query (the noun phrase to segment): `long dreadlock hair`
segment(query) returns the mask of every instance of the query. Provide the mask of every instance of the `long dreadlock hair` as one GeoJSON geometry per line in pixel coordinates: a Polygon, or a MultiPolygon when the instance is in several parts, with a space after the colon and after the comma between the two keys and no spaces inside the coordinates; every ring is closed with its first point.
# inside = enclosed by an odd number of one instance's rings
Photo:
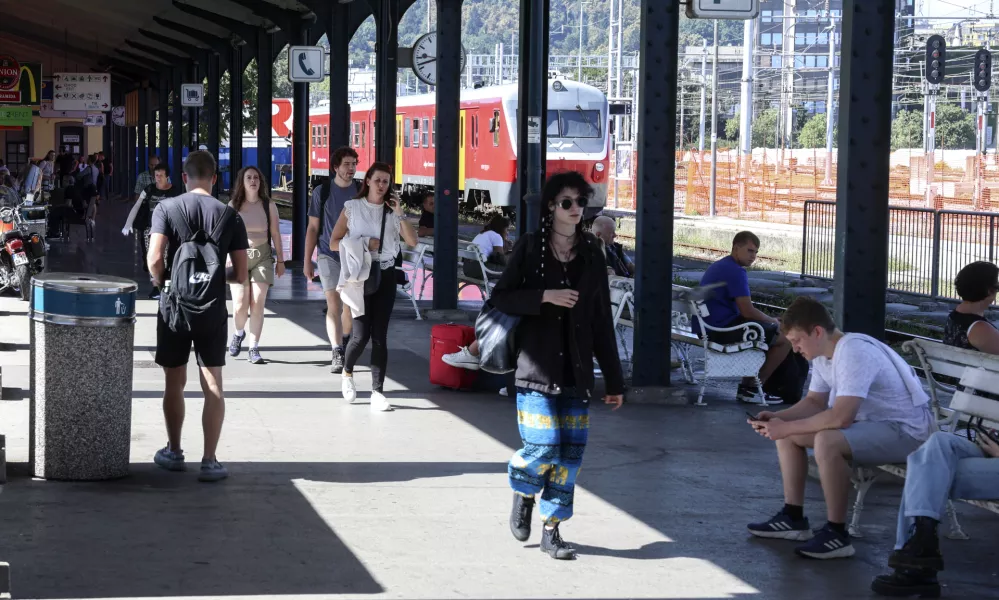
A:
{"type": "MultiPolygon", "coordinates": [[[[539,274],[543,286],[545,281],[545,258],[549,246],[554,217],[554,206],[558,195],[567,188],[575,190],[581,198],[591,199],[594,191],[583,175],[577,171],[564,171],[552,175],[547,181],[542,189],[541,208],[541,246],[539,274]]],[[[575,249],[582,242],[584,229],[581,221],[576,226],[575,249]]]]}

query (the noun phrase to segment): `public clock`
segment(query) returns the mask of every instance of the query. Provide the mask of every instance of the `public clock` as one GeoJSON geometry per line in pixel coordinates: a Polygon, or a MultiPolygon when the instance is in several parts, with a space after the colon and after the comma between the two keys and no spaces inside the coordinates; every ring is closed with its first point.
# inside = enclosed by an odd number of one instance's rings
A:
{"type": "Polygon", "coordinates": [[[114,106],[111,115],[113,124],[117,126],[125,126],[125,122],[126,112],[124,106],[114,106]]]}
{"type": "MultiPolygon", "coordinates": [[[[420,80],[429,85],[436,86],[438,81],[437,58],[437,32],[429,32],[418,38],[412,49],[412,67],[415,74],[420,80]]],[[[460,63],[459,72],[464,72],[466,61],[466,52],[462,45],[460,49],[460,63]]]]}

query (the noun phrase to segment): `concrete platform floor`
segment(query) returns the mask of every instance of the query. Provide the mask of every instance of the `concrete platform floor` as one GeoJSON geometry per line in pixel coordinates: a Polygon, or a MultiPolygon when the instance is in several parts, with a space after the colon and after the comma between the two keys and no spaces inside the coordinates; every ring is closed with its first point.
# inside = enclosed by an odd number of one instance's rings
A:
{"type": "MultiPolygon", "coordinates": [[[[0,432],[5,433],[12,477],[0,498],[0,561],[10,562],[14,598],[455,597],[488,598],[716,598],[819,599],[870,598],[869,579],[883,571],[891,547],[900,488],[896,480],[875,485],[865,509],[866,537],[857,541],[855,558],[822,562],[795,557],[792,542],[756,540],[746,533],[745,523],[767,518],[781,506],[781,486],[774,446],[752,433],[728,389],[713,389],[708,407],[628,405],[616,412],[594,404],[590,441],[579,481],[575,517],[563,526],[564,537],[579,547],[579,560],[559,563],[538,552],[539,525],[527,544],[514,541],[507,527],[511,496],[505,477],[506,462],[519,444],[513,401],[490,392],[450,392],[428,384],[430,322],[417,322],[400,302],[391,325],[387,394],[399,410],[373,415],[365,403],[370,384],[367,368],[358,368],[360,404],[347,406],[339,395],[339,380],[330,374],[321,305],[309,298],[271,301],[261,346],[267,365],[250,365],[242,356],[225,367],[227,416],[219,453],[232,478],[217,484],[198,484],[195,473],[168,473],[151,465],[152,454],[166,442],[160,406],[163,373],[152,363],[155,304],[141,300],[135,338],[131,476],[102,484],[32,480],[24,463],[28,456],[28,324],[25,305],[11,297],[0,300],[0,341],[9,343],[0,355],[6,389],[0,407],[0,432]]],[[[970,541],[943,540],[948,570],[942,574],[947,598],[999,598],[999,518],[981,509],[957,505],[970,541]]],[[[192,367],[184,445],[193,467],[201,453],[200,390],[192,367]]],[[[815,527],[825,522],[820,486],[809,481],[806,510],[815,527]]],[[[80,348],[98,358],[103,348],[80,348]]]]}

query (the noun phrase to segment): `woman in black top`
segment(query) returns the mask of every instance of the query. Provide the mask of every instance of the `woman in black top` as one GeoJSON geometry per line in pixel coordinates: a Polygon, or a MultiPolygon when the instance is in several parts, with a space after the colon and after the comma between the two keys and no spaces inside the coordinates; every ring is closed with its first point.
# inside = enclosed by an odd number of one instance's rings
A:
{"type": "Polygon", "coordinates": [[[516,374],[518,423],[524,446],[512,457],[507,470],[514,497],[510,526],[514,537],[523,542],[530,536],[530,521],[536,495],[541,493],[540,511],[545,527],[540,549],[556,559],[574,559],[576,551],[559,537],[558,524],[572,516],[575,479],[586,447],[589,425],[588,405],[594,386],[593,360],[596,355],[606,382],[605,403],[621,407],[624,384],[613,328],[605,258],[595,237],[582,231],[581,219],[593,190],[580,173],[569,172],[552,175],[542,191],[541,233],[521,235],[490,300],[499,311],[522,317],[516,331],[517,363],[516,374]]]}
{"type": "Polygon", "coordinates": [[[944,331],[943,342],[948,345],[999,355],[999,331],[985,318],[984,313],[995,301],[999,286],[999,267],[990,262],[978,261],[968,265],[961,270],[955,279],[955,289],[963,301],[949,314],[944,331]]]}

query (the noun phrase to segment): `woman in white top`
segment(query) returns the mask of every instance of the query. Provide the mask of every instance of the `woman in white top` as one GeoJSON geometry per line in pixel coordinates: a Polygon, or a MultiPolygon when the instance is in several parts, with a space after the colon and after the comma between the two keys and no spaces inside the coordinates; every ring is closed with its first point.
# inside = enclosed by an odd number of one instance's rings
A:
{"type": "Polygon", "coordinates": [[[387,332],[396,293],[396,258],[402,250],[400,236],[408,246],[416,246],[418,242],[417,234],[404,217],[402,206],[393,189],[391,168],[388,164],[377,162],[372,164],[366,172],[363,185],[356,199],[346,202],[332,233],[330,242],[331,250],[339,251],[342,239],[367,239],[371,257],[371,274],[380,269],[380,285],[376,291],[364,296],[364,314],[354,318],[351,338],[346,350],[341,389],[344,398],[350,402],[356,400],[356,389],[352,376],[354,366],[370,339],[372,343],[371,361],[372,381],[371,411],[388,411],[393,409],[382,392],[387,364],[387,332]],[[384,236],[380,235],[384,219],[384,236]]]}
{"type": "Polygon", "coordinates": [[[279,227],[279,215],[275,204],[270,200],[262,174],[256,167],[248,166],[237,173],[236,184],[231,197],[230,206],[238,212],[246,228],[249,245],[247,252],[249,275],[247,284],[230,283],[230,289],[234,306],[234,322],[236,331],[229,345],[229,354],[234,357],[240,355],[242,342],[246,336],[245,327],[248,319],[250,340],[249,361],[253,364],[260,364],[264,362],[259,352],[259,341],[262,331],[267,293],[274,282],[275,266],[278,278],[284,275],[285,270],[283,252],[279,227]],[[273,250],[272,241],[276,242],[273,250]]]}
{"type": "MultiPolygon", "coordinates": [[[[474,238],[472,243],[478,246],[481,254],[485,261],[487,270],[500,271],[507,265],[505,246],[510,222],[507,217],[500,215],[494,215],[480,233],[474,238]]],[[[482,269],[477,261],[463,261],[463,271],[466,276],[481,280],[485,279],[482,269]]],[[[491,279],[498,279],[500,275],[494,275],[491,279]]]]}

